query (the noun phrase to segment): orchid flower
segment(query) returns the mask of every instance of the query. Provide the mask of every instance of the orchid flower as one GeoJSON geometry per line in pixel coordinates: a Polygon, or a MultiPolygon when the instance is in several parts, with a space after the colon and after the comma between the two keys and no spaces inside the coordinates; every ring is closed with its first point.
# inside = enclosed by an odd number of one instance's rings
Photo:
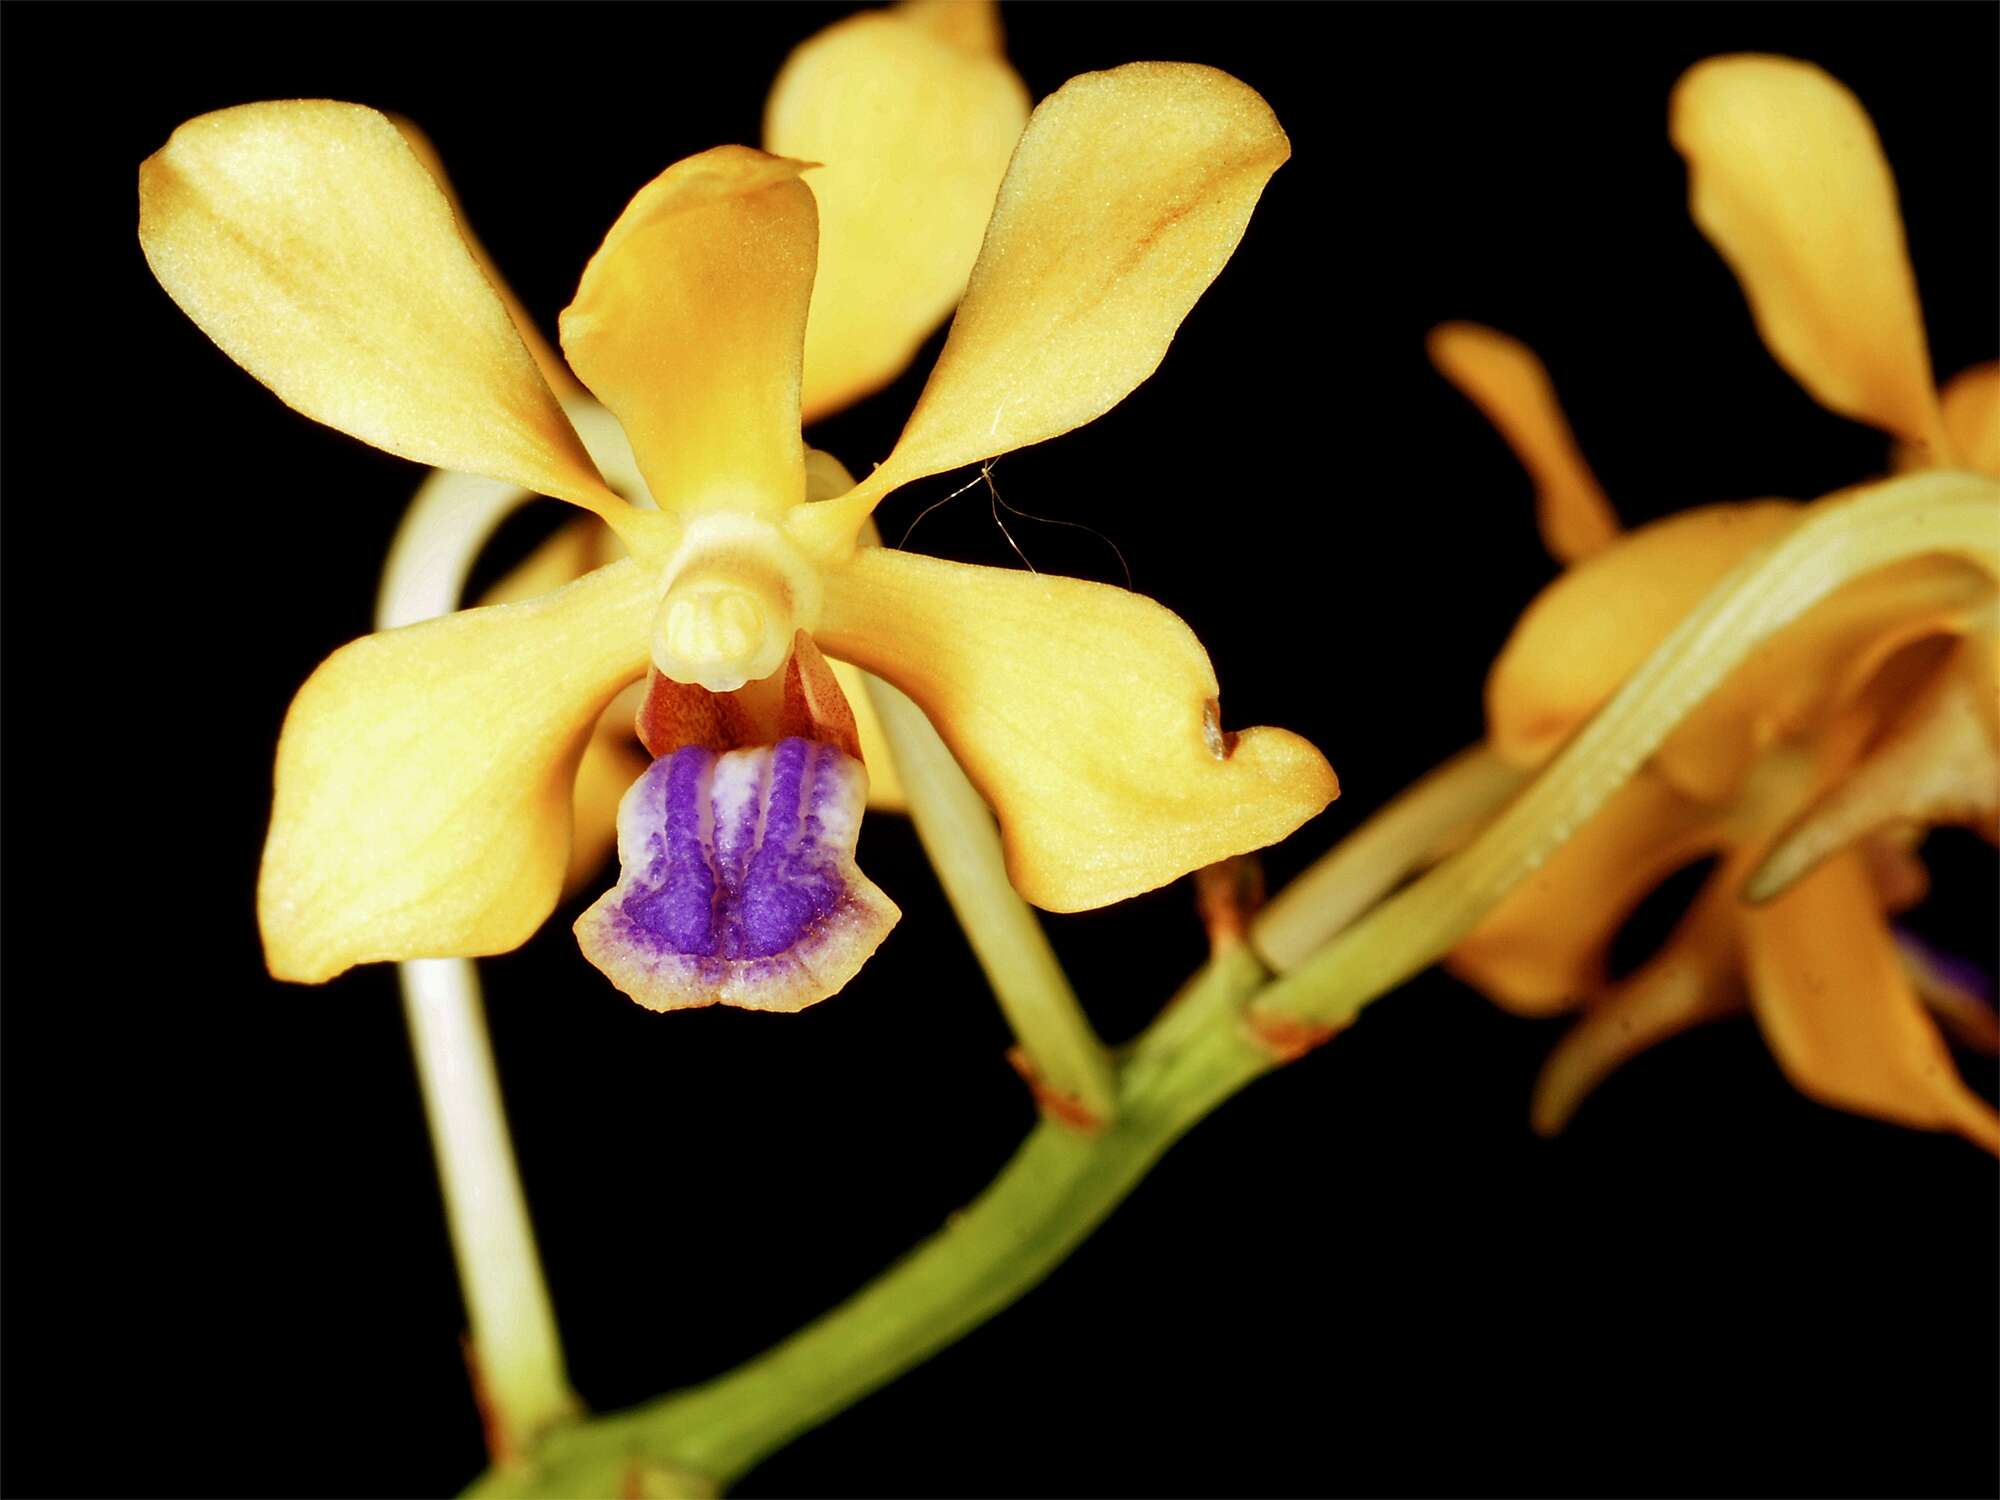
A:
{"type": "MultiPolygon", "coordinates": [[[[1824,1103],[1919,1128],[1951,1130],[2000,1153],[2000,1114],[1963,1084],[1922,1001],[1928,992],[1965,1017],[1967,994],[1921,955],[1903,955],[1887,918],[1924,895],[1928,878],[1912,847],[1925,826],[1964,822],[1993,836],[2000,803],[2000,697],[1994,678],[2000,609],[1991,572],[1935,555],[1879,570],[1832,594],[1748,659],[1568,843],[1453,950],[1450,967],[1506,1007],[1532,1016],[1584,1009],[1540,1076],[1532,1112],[1538,1129],[1558,1130],[1593,1086],[1628,1057],[1687,1026],[1749,1006],[1790,1081],[1824,1103]],[[1662,951],[1628,977],[1610,978],[1605,962],[1613,935],[1648,892],[1675,869],[1710,855],[1719,864],[1662,951]]],[[[1735,55],[1698,64],[1674,90],[1671,135],[1689,162],[1693,217],[1737,273],[1768,348],[1818,401],[1899,439],[1899,464],[1965,467],[2000,476],[2000,366],[1979,366],[1936,393],[1892,180],[1868,117],[1847,89],[1815,67],[1783,58],[1735,55]]],[[[1850,504],[1853,491],[1803,506],[1778,499],[1698,508],[1625,535],[1562,418],[1546,373],[1526,348],[1486,328],[1449,324],[1432,335],[1433,359],[1497,424],[1534,478],[1544,541],[1570,567],[1524,614],[1487,680],[1488,749],[1517,768],[1542,765],[1737,561],[1797,526],[1812,509],[1850,504]]],[[[1991,1016],[1973,1016],[1972,1034],[1992,1038],[1991,1016]]]]}
{"type": "MultiPolygon", "coordinates": [[[[1033,903],[1063,912],[1105,905],[1288,834],[1335,795],[1333,774],[1311,745],[1277,728],[1224,733],[1209,659],[1181,620],[1143,597],[1104,585],[955,564],[862,544],[873,506],[895,487],[1059,435],[1109,410],[1156,368],[1181,320],[1226,261],[1288,143],[1266,104],[1238,80],[1206,67],[1149,62],[1073,79],[1034,111],[1014,151],[943,353],[894,451],[857,486],[800,439],[821,216],[800,159],[725,145],[672,165],[634,198],[587,267],[560,329],[568,368],[621,423],[657,511],[630,504],[605,481],[467,242],[435,177],[392,121],[363,107],[318,100],[247,105],[191,120],[142,168],[140,240],[157,277],[206,334],[301,412],[396,454],[567,500],[602,519],[630,554],[553,593],[379,633],[340,649],[308,679],[285,721],[258,899],[268,965],[279,977],[319,982],[360,961],[501,952],[524,941],[554,908],[569,857],[572,782],[591,726],[628,685],[647,677],[655,727],[716,695],[789,737],[719,754],[697,729],[632,787],[620,816],[626,867],[612,916],[582,926],[618,984],[656,1009],[716,1001],[792,1010],[839,989],[884,935],[895,911],[852,867],[851,847],[865,779],[820,651],[885,678],[921,705],[998,817],[1011,881],[1033,903]]],[[[847,389],[883,378],[857,367],[847,389]]]]}

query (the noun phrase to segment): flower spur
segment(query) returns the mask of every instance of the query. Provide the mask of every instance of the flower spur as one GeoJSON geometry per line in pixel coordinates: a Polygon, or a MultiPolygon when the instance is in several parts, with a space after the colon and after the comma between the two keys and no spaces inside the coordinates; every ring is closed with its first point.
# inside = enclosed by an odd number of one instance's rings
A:
{"type": "MultiPolygon", "coordinates": [[[[2000,1116],[1960,1082],[1922,1000],[1933,995],[1964,1013],[1963,992],[1900,950],[1886,917],[1922,897],[1928,881],[1911,847],[1925,825],[1964,821],[1992,836],[2000,778],[1994,710],[1995,592],[1988,572],[1929,556],[1857,579],[1747,660],[1568,844],[1453,951],[1451,967],[1508,1008],[1541,1016],[1583,1006],[1583,1017],[1550,1057],[1535,1091],[1535,1125],[1553,1132],[1621,1061],[1690,1025],[1749,1006],[1788,1078],[1818,1100],[1916,1127],[1951,1129],[2000,1151],[2000,1116]],[[1643,896],[1673,869],[1712,854],[1720,863],[1660,954],[1626,978],[1605,969],[1611,938],[1643,896]]],[[[1673,136],[1690,162],[1694,216],[1738,273],[1768,347],[1823,404],[1892,433],[1900,467],[1955,464],[2000,475],[1996,366],[1979,366],[1936,395],[1890,176],[1865,114],[1847,91],[1818,70],[1786,59],[1731,56],[1693,68],[1674,93],[1673,136]]],[[[1541,365],[1512,339],[1469,325],[1446,325],[1432,336],[1434,360],[1502,429],[1534,479],[1544,539],[1570,569],[1527,610],[1488,679],[1489,747],[1520,768],[1543,764],[1705,591],[1746,554],[1797,526],[1808,509],[1773,500],[1698,508],[1619,538],[1616,518],[1570,436],[1541,365]]]]}
{"type": "MultiPolygon", "coordinates": [[[[280,977],[319,981],[366,960],[504,951],[525,939],[553,908],[567,861],[570,784],[588,731],[611,698],[642,675],[715,694],[812,671],[813,643],[894,683],[923,707],[999,816],[1011,879],[1036,904],[1065,911],[1105,904],[1288,833],[1334,795],[1333,775],[1312,747],[1278,729],[1219,735],[1209,661],[1182,622],[1148,600],[1104,585],[958,565],[860,545],[870,509],[891,487],[1057,435],[1104,412],[1153,371],[1184,314],[1226,260],[1287,144],[1265,104],[1236,80],[1202,67],[1144,63],[1074,80],[1036,110],[1016,150],[950,337],[900,442],[868,481],[831,500],[808,502],[808,454],[799,437],[802,345],[815,265],[817,215],[798,162],[740,147],[719,148],[673,166],[635,198],[591,262],[561,330],[570,367],[621,421],[660,511],[630,506],[600,478],[460,234],[438,185],[391,123],[371,110],[321,101],[246,106],[189,122],[141,171],[141,241],[162,284],[216,342],[299,410],[408,458],[492,477],[583,506],[611,525],[630,554],[553,594],[386,632],[337,651],[303,688],[286,721],[259,897],[268,963],[280,977]]],[[[858,966],[871,933],[859,932],[838,968],[858,966]]],[[[688,990],[651,1003],[708,1003],[716,993],[688,990]]],[[[764,998],[791,1009],[839,986],[813,992],[764,998]]]]}

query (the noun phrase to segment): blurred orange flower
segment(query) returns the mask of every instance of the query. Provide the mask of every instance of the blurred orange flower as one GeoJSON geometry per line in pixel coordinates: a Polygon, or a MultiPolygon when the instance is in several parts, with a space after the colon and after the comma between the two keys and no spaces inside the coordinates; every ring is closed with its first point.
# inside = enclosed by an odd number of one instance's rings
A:
{"type": "MultiPolygon", "coordinates": [[[[1530,1016],[1583,1011],[1536,1084],[1532,1120],[1544,1133],[1559,1130],[1590,1090],[1627,1057],[1692,1025],[1749,1006],[1784,1072],[1802,1092],[1834,1106],[1919,1128],[1951,1130],[2000,1153],[2000,1114],[1963,1084],[1923,1001],[1929,996],[1971,1042],[1994,1045],[1993,1019],[1933,964],[1900,952],[1888,918],[1924,896],[1928,880],[1914,847],[1927,826],[1963,822],[1993,837],[2000,806],[2000,691],[1994,680],[2000,611],[1991,572],[1939,555],[1884,568],[1832,594],[1752,655],[1593,818],[1451,953],[1450,967],[1505,1007],[1530,1016]],[[1663,949],[1628,977],[1606,972],[1611,939],[1644,897],[1674,870],[1711,855],[1718,864],[1663,949]]],[[[1672,96],[1671,135],[1689,162],[1692,215],[1738,275],[1767,347],[1824,406],[1882,429],[1898,441],[1898,467],[1960,467],[2000,476],[2000,365],[1981,365],[1936,392],[1892,178],[1867,115],[1846,88],[1810,64],[1748,54],[1707,60],[1685,74],[1672,96]]],[[[1575,445],[1539,361],[1512,338],[1456,323],[1433,332],[1432,359],[1495,422],[1533,477],[1544,542],[1569,568],[1525,613],[1487,680],[1488,745],[1501,760],[1526,769],[1544,763],[1714,584],[1746,556],[1797,526],[1809,508],[1779,499],[1699,508],[1621,536],[1616,516],[1575,445]]]]}

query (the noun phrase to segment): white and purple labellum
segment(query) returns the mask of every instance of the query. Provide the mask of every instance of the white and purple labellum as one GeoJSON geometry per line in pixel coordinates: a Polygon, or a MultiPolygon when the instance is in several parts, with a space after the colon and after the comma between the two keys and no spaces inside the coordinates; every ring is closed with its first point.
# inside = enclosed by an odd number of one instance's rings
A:
{"type": "Polygon", "coordinates": [[[774,745],[723,752],[690,745],[658,759],[624,796],[617,821],[621,877],[575,924],[584,955],[631,998],[650,1009],[667,1010],[721,1003],[759,1010],[797,1011],[836,992],[855,974],[893,926],[901,913],[856,867],[852,853],[866,799],[867,779],[862,764],[828,743],[790,737],[774,745]]]}

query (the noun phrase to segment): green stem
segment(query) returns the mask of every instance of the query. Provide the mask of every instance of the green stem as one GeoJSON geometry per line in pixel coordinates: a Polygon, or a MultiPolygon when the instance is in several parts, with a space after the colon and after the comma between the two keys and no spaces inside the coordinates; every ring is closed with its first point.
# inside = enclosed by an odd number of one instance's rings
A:
{"type": "Polygon", "coordinates": [[[1162,1025],[1139,1040],[1122,1079],[1117,1120],[1090,1137],[1044,1122],[975,1204],[858,1295],[770,1350],[717,1380],[614,1416],[555,1431],[539,1452],[535,1472],[490,1471],[468,1494],[506,1496],[637,1493],[647,1485],[693,1493],[727,1484],[788,1441],[942,1349],[1035,1286],[1102,1221],[1180,1134],[1276,1061],[1240,1029],[1240,1008],[1266,973],[1241,945],[1224,951],[1188,985],[1162,1025]]]}
{"type": "Polygon", "coordinates": [[[917,833],[1034,1074],[1035,1085],[1079,1106],[1095,1125],[1109,1121],[1117,1110],[1117,1087],[1108,1054],[1093,1032],[1034,912],[1007,881],[1002,847],[992,813],[917,704],[885,682],[868,677],[868,690],[887,735],[917,833]]]}
{"type": "Polygon", "coordinates": [[[580,1404],[569,1387],[560,1343],[509,1140],[474,967],[467,959],[430,959],[399,964],[406,1013],[470,1325],[473,1364],[491,1446],[498,1458],[527,1452],[543,1431],[579,1413],[580,1404]]]}

